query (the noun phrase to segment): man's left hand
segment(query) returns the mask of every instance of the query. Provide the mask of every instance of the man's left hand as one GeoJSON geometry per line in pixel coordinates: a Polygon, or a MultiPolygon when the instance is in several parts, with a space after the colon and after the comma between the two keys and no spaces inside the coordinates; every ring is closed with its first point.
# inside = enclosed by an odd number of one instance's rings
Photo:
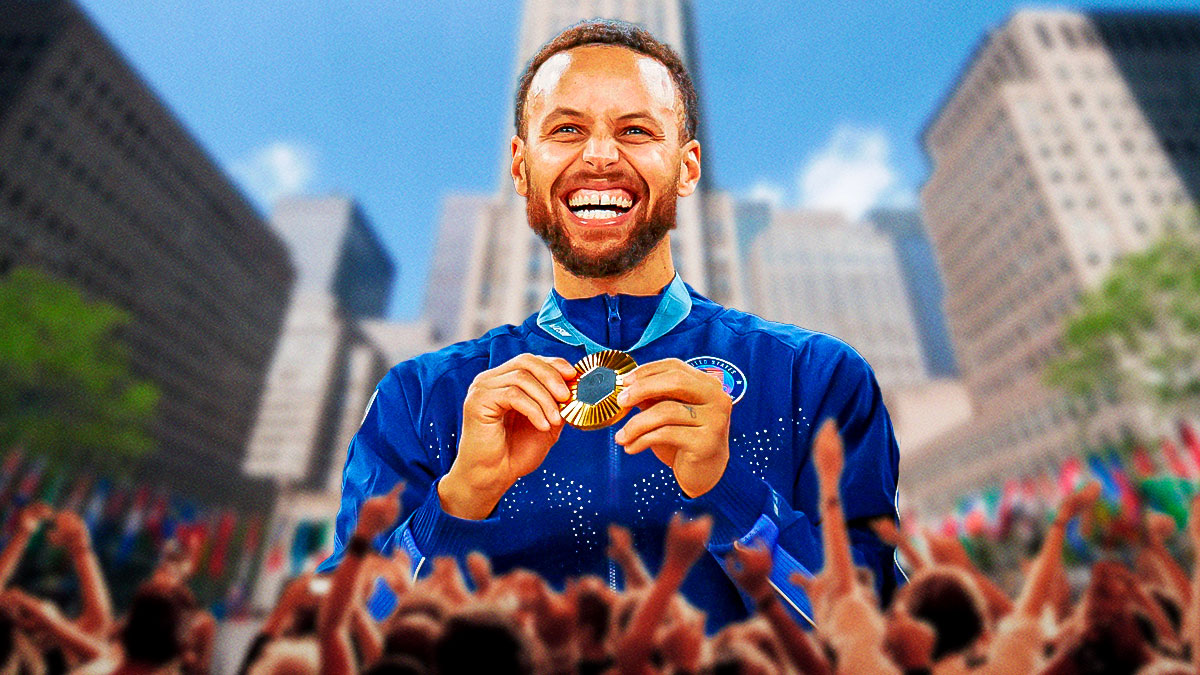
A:
{"type": "Polygon", "coordinates": [[[631,455],[650,448],[663,463],[672,468],[677,482],[688,497],[695,498],[708,492],[722,477],[729,459],[729,429],[732,401],[717,380],[680,360],[671,358],[643,364],[624,377],[624,389],[618,397],[618,403],[625,408],[639,407],[642,411],[632,417],[614,438],[631,455]]]}

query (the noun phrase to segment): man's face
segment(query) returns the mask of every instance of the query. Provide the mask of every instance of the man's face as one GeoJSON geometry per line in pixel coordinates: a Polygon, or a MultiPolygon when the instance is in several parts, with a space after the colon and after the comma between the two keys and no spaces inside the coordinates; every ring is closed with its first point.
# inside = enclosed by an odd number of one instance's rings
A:
{"type": "Polygon", "coordinates": [[[699,177],[699,144],[694,140],[683,143],[679,100],[668,70],[660,62],[625,48],[613,46],[585,46],[554,55],[541,66],[531,82],[526,105],[526,138],[513,137],[513,178],[518,193],[526,197],[529,224],[548,245],[555,260],[575,276],[591,278],[617,276],[637,266],[675,225],[675,200],[692,192],[699,177]]]}

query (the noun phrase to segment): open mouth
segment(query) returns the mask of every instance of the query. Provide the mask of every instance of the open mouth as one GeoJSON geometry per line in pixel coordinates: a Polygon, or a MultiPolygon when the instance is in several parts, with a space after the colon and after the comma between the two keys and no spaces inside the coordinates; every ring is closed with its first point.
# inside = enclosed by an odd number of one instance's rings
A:
{"type": "Polygon", "coordinates": [[[577,219],[586,224],[614,224],[631,211],[637,201],[636,197],[629,191],[623,188],[598,190],[582,188],[570,192],[565,199],[567,208],[577,219]]]}

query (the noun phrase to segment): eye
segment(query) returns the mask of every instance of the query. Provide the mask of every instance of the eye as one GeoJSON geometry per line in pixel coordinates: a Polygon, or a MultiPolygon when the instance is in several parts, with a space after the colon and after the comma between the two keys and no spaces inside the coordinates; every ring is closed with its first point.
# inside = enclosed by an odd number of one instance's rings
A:
{"type": "Polygon", "coordinates": [[[647,136],[651,135],[649,131],[641,127],[630,127],[625,130],[625,134],[632,134],[647,135],[647,136]]]}
{"type": "Polygon", "coordinates": [[[555,128],[552,132],[552,134],[569,133],[578,133],[579,129],[575,125],[565,124],[555,128]]]}

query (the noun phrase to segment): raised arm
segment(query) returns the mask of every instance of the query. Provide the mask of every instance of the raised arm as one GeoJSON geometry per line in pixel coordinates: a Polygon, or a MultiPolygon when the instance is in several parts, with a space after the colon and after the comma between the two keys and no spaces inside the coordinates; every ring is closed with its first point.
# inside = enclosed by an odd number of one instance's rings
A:
{"type": "Polygon", "coordinates": [[[361,573],[367,555],[371,552],[371,540],[381,532],[395,524],[400,512],[399,496],[403,485],[396,485],[388,494],[366,500],[360,511],[355,533],[347,547],[347,555],[333,575],[331,586],[320,607],[318,618],[318,633],[321,657],[321,672],[337,675],[354,673],[356,669],[349,641],[349,618],[357,603],[361,603],[361,573]]]}
{"type": "Polygon", "coordinates": [[[1187,573],[1179,564],[1167,549],[1165,541],[1177,531],[1175,519],[1165,514],[1148,511],[1145,517],[1146,550],[1184,603],[1189,603],[1191,596],[1190,582],[1187,573]]]}
{"type": "Polygon", "coordinates": [[[832,597],[841,597],[851,592],[854,582],[854,568],[850,550],[850,542],[842,509],[839,486],[844,460],[844,449],[834,420],[826,420],[821,427],[814,445],[814,460],[818,476],[823,545],[825,563],[821,573],[829,580],[828,591],[832,597]]]}
{"type": "Polygon", "coordinates": [[[0,592],[0,604],[15,614],[16,623],[26,630],[43,632],[50,637],[54,644],[81,661],[92,661],[106,652],[106,643],[101,639],[86,633],[66,619],[52,603],[37,599],[15,588],[0,592]]]}
{"type": "Polygon", "coordinates": [[[609,527],[609,535],[610,543],[606,554],[620,566],[625,578],[625,589],[630,590],[635,590],[647,587],[650,583],[650,577],[641,558],[633,546],[632,536],[628,529],[612,523],[609,527]]]}
{"type": "Polygon", "coordinates": [[[1184,640],[1189,647],[1193,664],[1200,664],[1200,495],[1192,499],[1188,522],[1188,533],[1195,559],[1193,565],[1191,594],[1183,624],[1184,640]]]}
{"type": "Polygon", "coordinates": [[[0,589],[6,587],[17,568],[31,538],[43,521],[51,516],[53,512],[47,504],[40,502],[35,502],[23,508],[17,520],[16,527],[11,538],[0,554],[0,589]]]}
{"type": "Polygon", "coordinates": [[[757,612],[767,619],[787,652],[789,659],[799,672],[811,675],[827,675],[833,672],[827,660],[817,649],[810,637],[792,618],[779,602],[778,595],[772,587],[769,577],[772,564],[770,551],[763,546],[745,546],[737,544],[733,555],[727,563],[730,576],[754,601],[757,612]]]}
{"type": "Polygon", "coordinates": [[[1030,618],[1036,618],[1045,602],[1049,599],[1053,580],[1062,565],[1062,556],[1067,526],[1071,519],[1093,504],[1100,494],[1100,484],[1093,482],[1085,486],[1071,495],[1064,501],[1049,530],[1042,548],[1032,565],[1021,593],[1014,606],[1014,612],[1030,618]]]}
{"type": "Polygon", "coordinates": [[[618,668],[623,675],[644,672],[649,665],[649,658],[654,648],[656,630],[666,617],[672,597],[677,593],[683,582],[689,569],[704,552],[712,526],[711,519],[704,517],[693,520],[685,520],[681,514],[675,514],[668,526],[663,563],[659,572],[637,605],[626,631],[619,639],[617,652],[618,668]]]}
{"type": "Polygon", "coordinates": [[[75,622],[80,629],[94,636],[106,636],[113,623],[113,610],[109,591],[98,560],[93,550],[87,526],[77,514],[69,511],[61,511],[54,518],[54,529],[51,533],[51,540],[67,550],[79,580],[81,592],[82,612],[75,622]]]}

